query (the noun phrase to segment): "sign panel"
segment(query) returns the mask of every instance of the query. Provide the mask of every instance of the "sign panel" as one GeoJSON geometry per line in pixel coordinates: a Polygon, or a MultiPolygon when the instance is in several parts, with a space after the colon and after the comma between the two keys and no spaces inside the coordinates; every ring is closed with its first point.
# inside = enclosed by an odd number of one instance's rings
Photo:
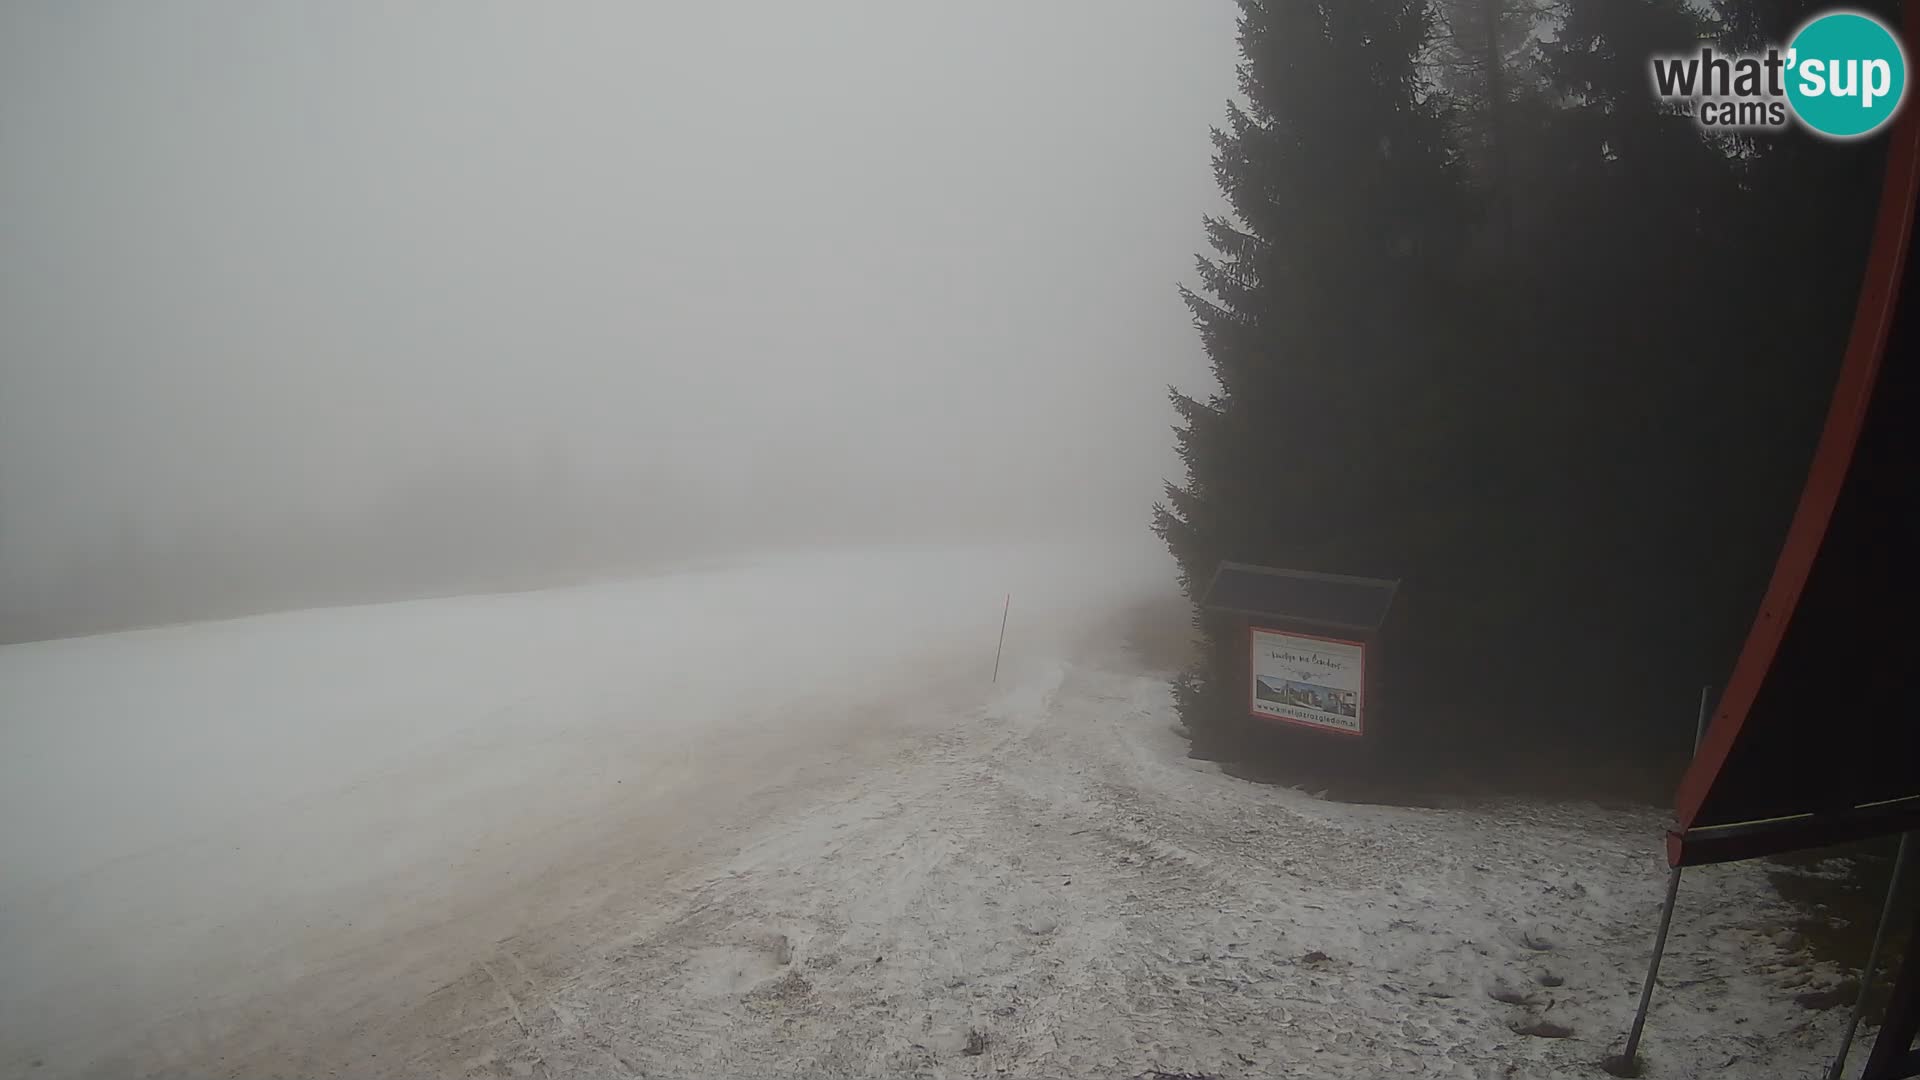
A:
{"type": "Polygon", "coordinates": [[[1254,627],[1250,629],[1250,710],[1253,717],[1290,723],[1348,736],[1363,735],[1364,644],[1254,627]]]}

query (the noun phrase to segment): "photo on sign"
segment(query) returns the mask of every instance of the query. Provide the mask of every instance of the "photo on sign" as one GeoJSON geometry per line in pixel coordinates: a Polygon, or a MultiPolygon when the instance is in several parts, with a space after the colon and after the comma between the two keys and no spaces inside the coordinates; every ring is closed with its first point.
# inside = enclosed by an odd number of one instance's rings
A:
{"type": "Polygon", "coordinates": [[[1303,707],[1326,713],[1352,717],[1358,716],[1357,694],[1350,691],[1287,680],[1275,680],[1263,677],[1257,680],[1256,692],[1259,700],[1303,707]]]}
{"type": "Polygon", "coordinates": [[[1249,704],[1252,715],[1349,735],[1362,734],[1364,648],[1363,644],[1254,628],[1250,634],[1252,684],[1249,704]]]}

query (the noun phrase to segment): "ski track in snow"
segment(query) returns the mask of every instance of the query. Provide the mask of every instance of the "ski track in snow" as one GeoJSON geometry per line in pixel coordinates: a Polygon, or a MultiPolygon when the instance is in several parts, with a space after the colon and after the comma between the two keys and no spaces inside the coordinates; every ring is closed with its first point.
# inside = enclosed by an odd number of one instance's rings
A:
{"type": "MultiPolygon", "coordinates": [[[[15,821],[3,853],[39,870],[27,883],[0,883],[6,1076],[1135,1077],[1153,1070],[1235,1077],[1538,1077],[1597,1073],[1629,1023],[1664,887],[1660,811],[1517,803],[1448,810],[1346,805],[1234,779],[1184,756],[1166,683],[1117,642],[1113,622],[1150,591],[1113,585],[1165,573],[1150,560],[919,554],[816,560],[695,580],[323,612],[0,650],[0,676],[93,664],[168,668],[163,686],[210,651],[288,632],[304,650],[322,636],[403,640],[409,622],[438,627],[423,639],[471,651],[368,706],[439,709],[459,719],[390,739],[398,751],[352,768],[263,765],[277,783],[208,782],[258,812],[236,822],[212,799],[186,799],[167,822],[81,832],[83,857],[15,821]],[[1000,683],[984,685],[1000,592],[1009,575],[1020,581],[1000,683]],[[496,665],[530,649],[532,668],[566,659],[568,678],[531,684],[496,665]],[[663,655],[648,665],[594,642],[606,633],[641,636],[663,655]],[[1515,1025],[1541,1017],[1573,1030],[1559,1040],[1515,1033],[1515,1025]],[[698,716],[634,725],[636,701],[698,716]],[[473,622],[511,630],[490,650],[475,647],[473,622]],[[513,709],[573,718],[524,730],[513,709]],[[751,686],[720,693],[745,653],[751,686]],[[539,633],[565,632],[565,651],[532,645],[539,633]],[[879,577],[884,597],[848,597],[879,577]]],[[[1784,983],[1837,978],[1774,944],[1789,911],[1753,864],[1689,871],[1643,1048],[1651,1077],[1817,1075],[1844,1017],[1798,1009],[1784,983]]],[[[331,687],[387,654],[270,656],[278,686],[331,687]]],[[[5,730],[9,748],[59,757],[50,722],[5,730]]],[[[73,687],[7,698],[69,723],[73,687]]]]}

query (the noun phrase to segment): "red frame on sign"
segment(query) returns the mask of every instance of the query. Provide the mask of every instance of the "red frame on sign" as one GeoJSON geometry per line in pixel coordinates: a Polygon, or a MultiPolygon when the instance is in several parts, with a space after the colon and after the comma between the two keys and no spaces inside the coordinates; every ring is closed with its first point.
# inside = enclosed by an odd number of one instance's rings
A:
{"type": "Polygon", "coordinates": [[[1359,738],[1365,735],[1366,653],[1366,642],[1331,637],[1272,627],[1248,624],[1247,637],[1247,656],[1249,663],[1246,687],[1249,695],[1248,704],[1249,715],[1256,720],[1285,724],[1331,736],[1345,738],[1359,738]],[[1361,663],[1356,694],[1356,729],[1351,731],[1314,724],[1285,717],[1275,716],[1255,711],[1257,672],[1253,663],[1254,635],[1260,632],[1350,646],[1360,651],[1361,663]]]}

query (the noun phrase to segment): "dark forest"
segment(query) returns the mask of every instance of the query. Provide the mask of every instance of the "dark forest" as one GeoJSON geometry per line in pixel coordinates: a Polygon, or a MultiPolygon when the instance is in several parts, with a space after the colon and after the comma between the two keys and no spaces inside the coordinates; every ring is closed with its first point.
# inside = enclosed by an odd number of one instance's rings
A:
{"type": "MultiPolygon", "coordinates": [[[[1215,138],[1215,174],[1233,212],[1206,222],[1198,289],[1185,293],[1216,376],[1210,397],[1172,393],[1185,479],[1168,485],[1153,526],[1177,558],[1190,597],[1222,560],[1400,579],[1410,644],[1390,674],[1396,702],[1418,702],[1396,746],[1406,760],[1609,757],[1656,774],[1685,762],[1700,688],[1725,678],[1764,588],[1823,417],[1847,333],[1881,169],[1881,142],[1833,143],[1800,132],[1712,133],[1651,92],[1648,56],[1692,48],[1759,49],[1786,39],[1818,6],[1789,0],[1722,0],[1703,7],[1672,0],[1241,0],[1239,89],[1215,138]]],[[[1200,754],[1287,758],[1315,741],[1260,729],[1222,665],[1242,642],[1202,615],[1203,658],[1178,686],[1182,715],[1200,754]]]]}

